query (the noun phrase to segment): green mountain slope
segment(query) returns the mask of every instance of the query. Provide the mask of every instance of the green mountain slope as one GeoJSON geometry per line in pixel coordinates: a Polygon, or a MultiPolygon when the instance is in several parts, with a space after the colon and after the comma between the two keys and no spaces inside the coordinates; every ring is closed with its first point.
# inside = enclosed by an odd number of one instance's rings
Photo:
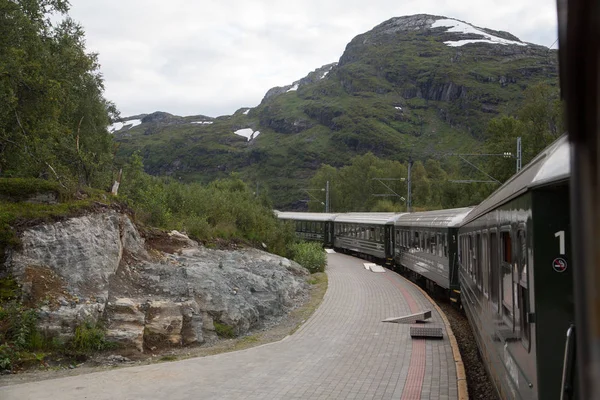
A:
{"type": "Polygon", "coordinates": [[[202,116],[179,117],[164,113],[156,113],[140,117],[140,124],[129,129],[123,128],[114,134],[120,144],[119,155],[124,157],[139,149],[147,171],[154,174],[169,175],[185,181],[209,181],[237,171],[248,182],[260,182],[260,187],[267,188],[278,207],[288,206],[303,196],[301,189],[322,163],[340,166],[348,163],[353,156],[370,152],[380,157],[396,160],[420,159],[450,152],[474,151],[478,148],[488,121],[501,113],[513,113],[519,107],[525,87],[541,82],[556,85],[558,81],[556,51],[523,42],[509,33],[477,28],[459,21],[428,15],[417,15],[392,19],[351,40],[338,62],[322,67],[290,85],[270,89],[258,107],[238,110],[233,115],[213,118],[202,116]],[[240,129],[254,132],[251,140],[233,133],[240,129]]]}

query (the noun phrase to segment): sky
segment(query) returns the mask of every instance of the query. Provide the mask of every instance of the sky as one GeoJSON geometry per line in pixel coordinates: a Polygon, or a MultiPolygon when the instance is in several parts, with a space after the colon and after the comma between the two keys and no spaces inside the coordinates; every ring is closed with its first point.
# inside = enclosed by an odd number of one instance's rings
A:
{"type": "Polygon", "coordinates": [[[69,15],[83,26],[86,33],[86,46],[89,51],[98,53],[105,84],[105,97],[116,104],[123,117],[162,110],[180,116],[203,114],[213,117],[232,114],[239,108],[257,106],[269,88],[291,84],[322,65],[338,61],[348,43],[356,36],[393,17],[425,13],[459,19],[480,27],[508,31],[524,41],[556,48],[557,30],[556,4],[554,0],[361,0],[168,0],[70,0],[71,8],[69,15]]]}

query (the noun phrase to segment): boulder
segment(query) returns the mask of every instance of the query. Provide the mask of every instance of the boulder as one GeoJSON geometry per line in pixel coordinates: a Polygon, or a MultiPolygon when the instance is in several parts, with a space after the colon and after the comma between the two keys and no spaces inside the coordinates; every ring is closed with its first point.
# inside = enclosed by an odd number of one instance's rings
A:
{"type": "Polygon", "coordinates": [[[155,235],[146,242],[127,215],[108,210],[51,224],[42,224],[25,230],[21,236],[22,248],[11,251],[6,267],[23,287],[23,301],[39,310],[40,327],[51,334],[66,338],[72,336],[77,326],[85,322],[100,322],[105,326],[107,339],[138,349],[186,345],[213,341],[217,337],[215,323],[226,325],[236,334],[244,334],[274,321],[308,299],[307,270],[293,261],[252,248],[229,251],[206,249],[179,232],[173,231],[162,240],[155,235]]]}

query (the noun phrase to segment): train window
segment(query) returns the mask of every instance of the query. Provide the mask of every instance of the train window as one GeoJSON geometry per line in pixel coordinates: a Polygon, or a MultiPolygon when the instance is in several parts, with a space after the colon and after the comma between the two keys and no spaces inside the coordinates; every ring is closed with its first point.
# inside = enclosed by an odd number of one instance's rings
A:
{"type": "Polygon", "coordinates": [[[428,232],[424,232],[424,240],[423,251],[429,253],[430,253],[431,242],[430,233],[428,232]]]}
{"type": "Polygon", "coordinates": [[[467,260],[467,267],[468,273],[471,278],[473,278],[473,256],[472,252],[473,246],[472,241],[473,243],[472,235],[468,235],[467,238],[467,254],[466,252],[467,260]]]}
{"type": "Polygon", "coordinates": [[[481,264],[482,276],[482,282],[481,284],[483,293],[486,298],[488,297],[489,275],[490,268],[489,245],[489,241],[488,234],[484,233],[482,236],[482,241],[481,245],[482,255],[481,259],[482,265],[481,264]]]}
{"type": "Polygon", "coordinates": [[[525,231],[521,230],[518,233],[520,254],[519,255],[519,280],[522,286],[527,287],[528,283],[528,275],[527,266],[528,260],[527,262],[528,252],[527,243],[525,231]]]}
{"type": "Polygon", "coordinates": [[[482,243],[481,234],[478,233],[476,237],[476,252],[475,250],[476,258],[476,281],[479,289],[482,289],[483,271],[482,273],[483,268],[482,251],[482,243]]]}
{"type": "Polygon", "coordinates": [[[510,232],[501,232],[502,263],[501,270],[502,304],[504,320],[508,325],[512,325],[512,319],[514,315],[514,305],[513,288],[512,267],[511,263],[512,257],[512,245],[510,232]]]}
{"type": "Polygon", "coordinates": [[[510,264],[512,263],[512,246],[510,232],[503,232],[501,233],[502,245],[502,260],[507,263],[510,264]]]}
{"type": "Polygon", "coordinates": [[[443,246],[442,239],[443,235],[439,233],[436,236],[437,249],[437,253],[438,257],[443,257],[443,246]]]}
{"type": "Polygon", "coordinates": [[[518,308],[518,317],[520,332],[521,342],[527,351],[530,351],[530,324],[528,320],[528,316],[530,312],[528,284],[528,257],[527,238],[524,230],[519,230],[517,234],[518,241],[517,250],[518,267],[515,276],[515,292],[518,308]]]}
{"type": "Polygon", "coordinates": [[[490,237],[490,245],[489,249],[490,261],[490,277],[489,281],[490,289],[490,293],[492,302],[496,307],[496,311],[499,312],[499,265],[498,242],[497,232],[491,232],[490,237]]]}
{"type": "Polygon", "coordinates": [[[465,239],[464,235],[460,235],[459,238],[458,251],[459,261],[460,265],[463,270],[465,269],[464,249],[464,243],[465,239]]]}
{"type": "Polygon", "coordinates": [[[443,242],[443,257],[449,258],[448,257],[448,235],[449,234],[446,233],[442,234],[443,242]]]}

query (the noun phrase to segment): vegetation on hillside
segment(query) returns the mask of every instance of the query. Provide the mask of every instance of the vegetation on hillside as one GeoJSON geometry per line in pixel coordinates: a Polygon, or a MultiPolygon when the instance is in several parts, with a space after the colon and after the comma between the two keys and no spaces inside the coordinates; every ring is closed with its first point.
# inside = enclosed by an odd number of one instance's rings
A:
{"type": "MultiPolygon", "coordinates": [[[[415,161],[412,167],[412,202],[414,210],[449,208],[476,205],[499,187],[498,183],[485,183],[476,181],[496,179],[502,183],[516,172],[516,149],[517,137],[522,137],[522,167],[532,160],[538,153],[564,133],[562,118],[562,105],[556,88],[543,84],[538,84],[524,90],[524,100],[517,112],[512,115],[503,115],[491,120],[488,124],[482,153],[497,155],[484,157],[468,156],[461,158],[454,154],[441,152],[423,161],[415,161]],[[513,153],[508,158],[501,156],[507,152],[513,153]]],[[[310,188],[324,188],[329,180],[330,190],[330,210],[334,212],[361,211],[382,211],[397,212],[406,210],[408,164],[395,161],[385,160],[369,154],[354,157],[348,165],[338,168],[328,165],[322,165],[310,181],[310,188]]],[[[309,209],[316,212],[324,211],[325,193],[317,191],[312,194],[309,209]]]]}
{"type": "MultiPolygon", "coordinates": [[[[277,208],[302,209],[308,182],[323,163],[338,168],[351,164],[353,157],[371,153],[377,157],[406,164],[409,159],[424,162],[429,158],[445,164],[439,154],[482,152],[489,121],[502,115],[516,115],[525,96],[524,89],[543,83],[554,91],[558,84],[556,51],[539,46],[509,46],[472,44],[456,48],[443,44],[449,37],[441,30],[387,31],[384,23],[369,32],[358,36],[349,43],[338,64],[324,77],[299,86],[297,90],[269,97],[245,114],[240,109],[232,115],[216,118],[210,126],[188,123],[170,124],[142,124],[117,135],[120,146],[118,155],[124,159],[139,150],[147,172],[157,175],[169,175],[185,181],[209,182],[235,171],[245,181],[269,190],[277,208]],[[257,138],[249,142],[233,133],[237,129],[248,127],[261,132],[257,138]]],[[[515,151],[513,143],[507,151],[515,151]]]]}
{"type": "Polygon", "coordinates": [[[144,173],[140,155],[134,154],[124,171],[119,197],[130,204],[136,211],[136,219],[145,224],[166,229],[175,229],[186,232],[192,237],[199,240],[209,240],[215,238],[246,240],[260,247],[264,244],[270,252],[282,255],[288,255],[290,244],[295,240],[292,225],[280,223],[273,212],[272,205],[265,193],[257,196],[241,179],[234,174],[228,178],[214,181],[207,185],[197,183],[185,184],[166,178],[154,177],[144,173]]]}

